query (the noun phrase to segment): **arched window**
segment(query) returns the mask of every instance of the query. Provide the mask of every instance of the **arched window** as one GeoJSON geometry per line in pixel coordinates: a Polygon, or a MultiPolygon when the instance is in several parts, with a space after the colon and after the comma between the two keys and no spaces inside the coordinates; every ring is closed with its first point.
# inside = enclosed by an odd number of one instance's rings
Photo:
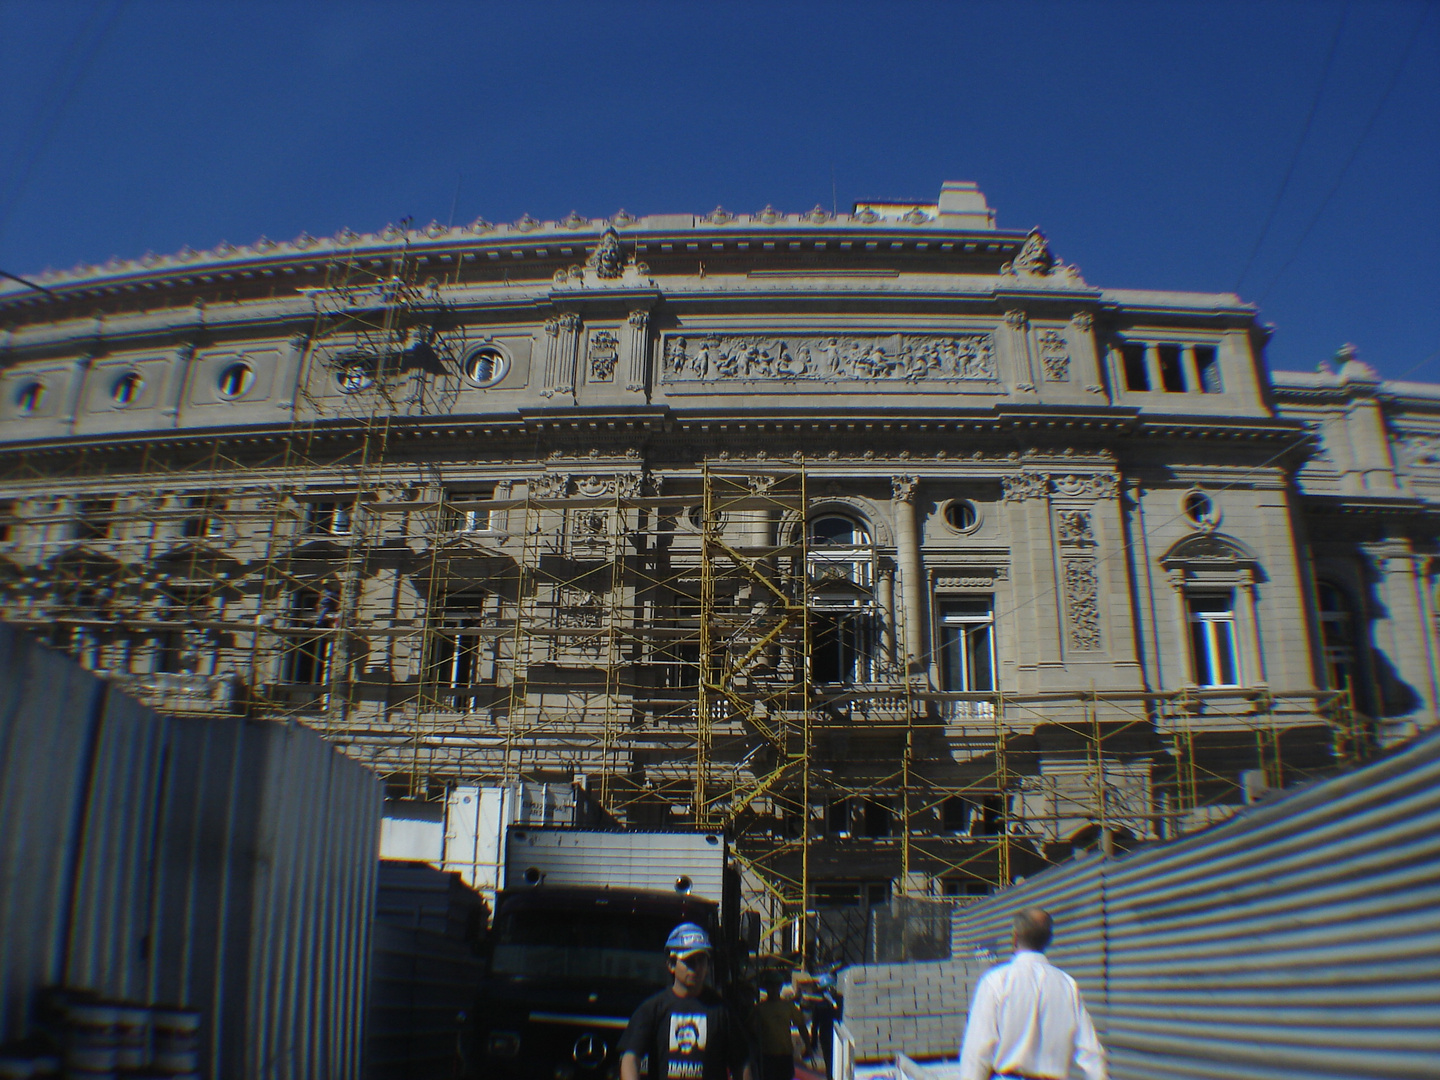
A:
{"type": "Polygon", "coordinates": [[[824,514],[814,518],[809,522],[807,541],[810,547],[864,546],[870,544],[870,534],[868,529],[863,523],[846,515],[834,514],[824,514]]]}

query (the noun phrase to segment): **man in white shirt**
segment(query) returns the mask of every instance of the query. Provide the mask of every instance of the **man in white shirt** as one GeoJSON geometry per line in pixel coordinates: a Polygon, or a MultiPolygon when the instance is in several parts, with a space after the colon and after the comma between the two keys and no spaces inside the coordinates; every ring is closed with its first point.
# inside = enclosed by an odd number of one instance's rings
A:
{"type": "Polygon", "coordinates": [[[977,984],[971,1003],[960,1058],[960,1080],[1067,1080],[1072,1063],[1085,1080],[1107,1080],[1105,1056],[1074,980],[1047,961],[1043,954],[1053,935],[1052,919],[1046,911],[1036,908],[1023,911],[1015,917],[1013,939],[1016,953],[1010,962],[988,971],[977,984]]]}

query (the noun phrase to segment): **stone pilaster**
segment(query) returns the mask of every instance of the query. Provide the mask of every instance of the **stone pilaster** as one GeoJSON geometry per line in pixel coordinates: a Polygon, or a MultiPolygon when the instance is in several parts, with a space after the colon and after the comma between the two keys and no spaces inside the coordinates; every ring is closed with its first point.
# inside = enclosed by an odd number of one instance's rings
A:
{"type": "Polygon", "coordinates": [[[906,663],[922,660],[927,654],[924,629],[924,599],[923,576],[919,537],[914,505],[918,482],[915,476],[892,476],[892,508],[896,526],[897,555],[899,566],[903,628],[903,650],[906,663]]]}

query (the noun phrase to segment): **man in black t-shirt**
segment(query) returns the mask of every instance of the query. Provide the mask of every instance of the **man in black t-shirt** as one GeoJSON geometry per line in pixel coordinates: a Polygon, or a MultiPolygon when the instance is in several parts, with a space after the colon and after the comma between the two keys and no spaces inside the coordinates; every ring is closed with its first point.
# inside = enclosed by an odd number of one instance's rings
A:
{"type": "Polygon", "coordinates": [[[619,1042],[621,1080],[641,1080],[640,1061],[648,1058],[647,1080],[726,1080],[727,1074],[734,1080],[753,1080],[749,1048],[742,1027],[717,994],[707,986],[712,945],[703,927],[685,922],[674,929],[666,941],[667,965],[673,985],[643,1002],[635,1012],[619,1042]]]}

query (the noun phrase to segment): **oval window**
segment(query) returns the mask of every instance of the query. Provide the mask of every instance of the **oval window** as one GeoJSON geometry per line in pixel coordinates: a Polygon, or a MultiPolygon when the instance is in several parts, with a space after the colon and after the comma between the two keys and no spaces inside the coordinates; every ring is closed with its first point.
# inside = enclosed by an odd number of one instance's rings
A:
{"type": "Polygon", "coordinates": [[[945,520],[950,527],[960,532],[967,532],[972,530],[978,525],[979,515],[976,506],[968,500],[952,500],[946,507],[944,513],[945,520]]]}
{"type": "Polygon", "coordinates": [[[1203,492],[1198,490],[1192,490],[1186,494],[1183,504],[1185,516],[1194,524],[1198,526],[1212,524],[1216,521],[1214,504],[1211,498],[1203,492]]]}
{"type": "Polygon", "coordinates": [[[134,371],[130,371],[121,375],[112,386],[111,395],[113,403],[118,407],[128,407],[139,399],[143,386],[143,380],[139,373],[134,371]]]}
{"type": "Polygon", "coordinates": [[[21,415],[33,415],[39,410],[45,394],[44,384],[37,381],[31,381],[21,386],[17,392],[15,399],[17,410],[21,415]]]}
{"type": "Polygon", "coordinates": [[[348,360],[341,365],[336,372],[336,381],[338,389],[343,393],[350,394],[360,392],[373,386],[375,381],[371,366],[366,360],[357,358],[348,360]]]}
{"type": "Polygon", "coordinates": [[[503,353],[492,347],[483,347],[473,351],[466,356],[462,368],[465,378],[472,384],[479,387],[487,387],[495,385],[503,379],[508,369],[508,363],[503,353]]]}
{"type": "Polygon", "coordinates": [[[250,390],[254,382],[254,371],[246,362],[236,362],[229,365],[221,372],[218,382],[218,391],[222,398],[231,399],[239,398],[250,390]]]}

